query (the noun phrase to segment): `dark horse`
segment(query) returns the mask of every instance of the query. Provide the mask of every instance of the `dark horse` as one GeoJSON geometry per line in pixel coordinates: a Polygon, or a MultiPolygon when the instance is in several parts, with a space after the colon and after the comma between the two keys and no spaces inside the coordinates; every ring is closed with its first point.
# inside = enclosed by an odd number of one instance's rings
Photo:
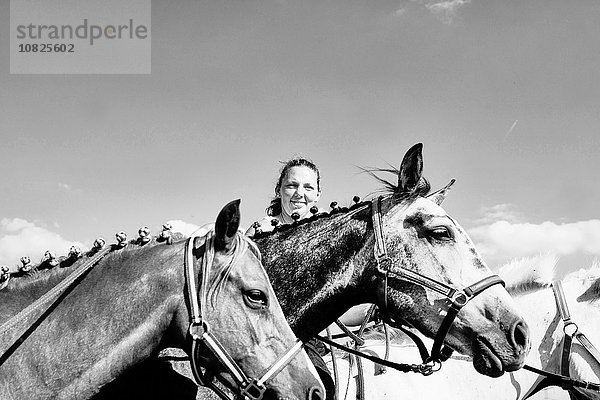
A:
{"type": "MultiPolygon", "coordinates": [[[[197,291],[187,298],[186,291],[195,284],[194,275],[201,274],[197,266],[204,261],[203,271],[207,271],[200,292],[203,321],[246,376],[267,380],[265,398],[276,399],[322,399],[323,387],[305,353],[301,352],[291,359],[285,368],[270,379],[262,375],[290,349],[298,349],[297,340],[286,321],[260,261],[260,253],[252,242],[239,233],[239,200],[226,205],[217,218],[214,233],[187,243],[183,241],[170,245],[153,245],[109,252],[75,284],[60,294],[43,315],[18,313],[66,278],[73,269],[63,268],[38,273],[28,278],[14,279],[0,293],[0,399],[89,399],[125,371],[168,346],[186,349],[190,346],[190,309],[197,291]],[[190,248],[187,266],[191,281],[184,279],[184,246],[190,248]]],[[[233,387],[232,375],[216,363],[214,354],[201,346],[196,358],[204,367],[216,369],[215,373],[225,385],[233,387]]]]}
{"type": "MultiPolygon", "coordinates": [[[[295,333],[303,340],[309,339],[333,322],[352,306],[363,303],[375,303],[394,319],[408,322],[429,337],[435,337],[449,308],[448,299],[423,285],[402,277],[408,270],[436,280],[446,286],[461,289],[490,276],[491,272],[480,256],[466,232],[440,207],[447,190],[429,194],[429,184],[422,177],[422,144],[417,144],[407,152],[397,173],[398,184],[385,184],[391,192],[381,200],[380,225],[389,261],[387,289],[383,289],[385,280],[375,254],[378,247],[373,215],[376,201],[360,203],[350,208],[315,217],[253,238],[263,254],[263,262],[286,316],[295,333]]],[[[445,337],[445,343],[458,352],[472,356],[475,369],[484,375],[495,376],[521,368],[530,347],[528,328],[509,295],[501,285],[493,285],[468,302],[459,312],[445,337]]],[[[150,383],[140,373],[141,381],[121,380],[121,388],[142,387],[150,383]]]]}

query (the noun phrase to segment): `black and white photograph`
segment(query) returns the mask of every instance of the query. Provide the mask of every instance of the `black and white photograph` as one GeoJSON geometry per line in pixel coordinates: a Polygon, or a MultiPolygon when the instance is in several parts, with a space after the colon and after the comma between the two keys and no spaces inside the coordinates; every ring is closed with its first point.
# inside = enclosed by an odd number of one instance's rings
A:
{"type": "Polygon", "coordinates": [[[549,400],[600,399],[600,83],[600,2],[453,0],[244,0],[0,0],[0,400],[50,399],[65,400],[394,400],[398,399],[549,400]]]}

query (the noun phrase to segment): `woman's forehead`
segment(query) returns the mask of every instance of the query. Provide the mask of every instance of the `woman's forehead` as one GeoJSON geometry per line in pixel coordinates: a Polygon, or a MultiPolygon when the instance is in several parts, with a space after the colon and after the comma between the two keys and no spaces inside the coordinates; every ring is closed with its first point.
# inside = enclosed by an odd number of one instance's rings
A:
{"type": "Polygon", "coordinates": [[[307,181],[312,181],[316,182],[317,176],[316,172],[310,168],[306,166],[294,166],[289,169],[285,175],[284,179],[288,180],[307,181]]]}

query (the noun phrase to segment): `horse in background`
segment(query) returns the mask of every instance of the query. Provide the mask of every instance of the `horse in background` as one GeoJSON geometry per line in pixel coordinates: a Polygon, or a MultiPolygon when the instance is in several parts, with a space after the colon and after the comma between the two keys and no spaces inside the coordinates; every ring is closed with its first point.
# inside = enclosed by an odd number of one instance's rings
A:
{"type": "MultiPolygon", "coordinates": [[[[441,370],[429,376],[421,376],[417,374],[406,374],[389,369],[383,374],[373,375],[380,368],[369,361],[363,361],[367,399],[404,398],[433,399],[443,397],[453,399],[500,399],[504,400],[543,399],[600,399],[600,392],[576,388],[568,392],[556,387],[546,389],[532,395],[543,379],[540,375],[521,369],[493,379],[472,372],[468,365],[469,358],[455,356],[444,362],[441,370]]],[[[532,350],[527,359],[527,364],[545,371],[560,374],[560,364],[564,334],[563,325],[550,284],[554,279],[554,269],[557,259],[553,256],[539,256],[514,261],[502,268],[499,274],[505,278],[507,287],[518,307],[524,314],[531,330],[532,350]]],[[[582,269],[565,276],[562,281],[566,299],[573,321],[595,346],[600,346],[600,266],[597,262],[588,269],[582,269]]],[[[595,383],[600,383],[600,364],[574,339],[569,367],[570,378],[595,383]]],[[[356,377],[358,373],[355,365],[350,365],[348,357],[336,351],[340,380],[339,399],[354,399],[356,391],[356,377]]],[[[401,332],[396,332],[390,348],[390,360],[400,362],[408,362],[419,359],[419,354],[413,342],[401,332]]],[[[362,349],[382,356],[385,352],[385,345],[381,335],[370,339],[362,349]]]]}
{"type": "MultiPolygon", "coordinates": [[[[26,327],[19,323],[0,333],[0,399],[87,399],[93,396],[122,373],[149,358],[165,347],[187,348],[191,343],[190,308],[195,292],[188,299],[185,292],[196,279],[203,280],[197,265],[206,261],[205,285],[197,285],[207,289],[202,297],[203,321],[239,368],[249,377],[258,377],[278,361],[289,349],[298,348],[297,340],[285,319],[260,260],[260,253],[253,243],[239,233],[239,200],[226,205],[218,215],[214,232],[207,236],[205,242],[198,238],[167,245],[157,245],[109,252],[74,285],[64,292],[47,313],[33,322],[24,316],[26,327]],[[191,279],[186,282],[184,275],[184,247],[191,257],[186,261],[191,279]]],[[[286,367],[266,381],[265,399],[324,399],[324,390],[313,366],[303,351],[289,360],[286,367]]],[[[0,314],[4,319],[20,315],[12,306],[33,302],[28,293],[46,293],[73,270],[58,269],[40,272],[27,278],[15,279],[0,292],[0,314]]],[[[236,389],[232,373],[217,362],[215,355],[203,343],[197,353],[197,361],[217,376],[224,386],[236,389]]],[[[129,398],[143,398],[144,392],[135,392],[129,398]]],[[[161,389],[147,380],[152,391],[161,389]]],[[[164,396],[178,395],[169,390],[164,396]]]]}

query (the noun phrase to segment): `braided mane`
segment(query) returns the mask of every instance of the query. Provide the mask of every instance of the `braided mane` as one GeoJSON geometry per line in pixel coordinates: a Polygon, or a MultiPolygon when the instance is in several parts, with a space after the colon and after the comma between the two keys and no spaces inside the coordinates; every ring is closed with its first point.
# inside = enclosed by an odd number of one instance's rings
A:
{"type": "Polygon", "coordinates": [[[258,239],[270,236],[278,232],[280,232],[322,219],[328,218],[338,214],[344,214],[370,207],[372,199],[378,195],[387,196],[392,196],[393,200],[398,202],[419,197],[423,197],[429,194],[431,187],[429,183],[425,178],[421,178],[415,188],[408,192],[403,191],[398,185],[380,177],[376,173],[389,173],[398,176],[399,170],[390,165],[390,168],[365,168],[359,167],[363,172],[367,173],[379,182],[383,184],[383,188],[367,196],[367,200],[356,203],[349,207],[338,207],[334,208],[329,212],[320,213],[307,218],[290,223],[277,225],[273,230],[264,232],[262,231],[255,234],[253,238],[258,239]]]}
{"type": "MultiPolygon", "coordinates": [[[[30,271],[24,273],[19,271],[10,275],[12,278],[9,285],[4,290],[18,290],[26,286],[37,283],[42,284],[56,277],[62,277],[65,271],[69,271],[71,267],[77,266],[81,260],[94,255],[97,250],[91,249],[78,258],[66,256],[57,257],[58,265],[51,267],[48,266],[48,261],[46,260],[32,266],[30,271]]],[[[125,255],[136,250],[150,248],[160,244],[155,238],[147,244],[142,245],[135,239],[128,242],[127,246],[119,250],[116,254],[125,255]]],[[[181,241],[185,236],[178,232],[173,232],[172,237],[173,242],[181,241]]],[[[107,257],[113,256],[110,253],[107,257]]]]}
{"type": "Polygon", "coordinates": [[[253,239],[258,239],[270,236],[278,232],[284,231],[319,220],[329,218],[339,214],[348,214],[352,211],[367,208],[372,203],[369,201],[365,201],[354,204],[350,207],[339,207],[335,208],[330,212],[325,212],[313,215],[313,216],[287,224],[282,224],[275,226],[273,230],[269,231],[263,231],[256,233],[253,237],[253,239]]]}

